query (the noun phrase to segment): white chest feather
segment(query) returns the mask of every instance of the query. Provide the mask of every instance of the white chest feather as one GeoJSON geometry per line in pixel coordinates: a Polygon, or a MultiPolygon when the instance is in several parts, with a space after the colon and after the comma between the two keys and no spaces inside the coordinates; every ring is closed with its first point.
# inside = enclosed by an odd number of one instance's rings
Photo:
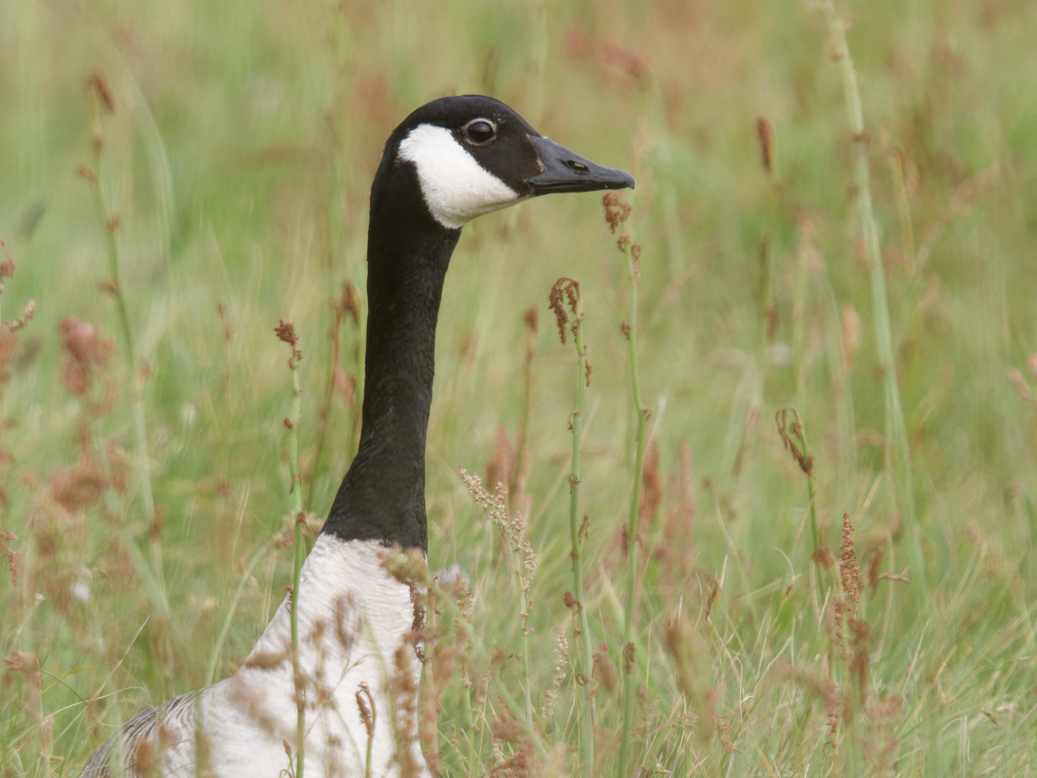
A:
{"type": "Polygon", "coordinates": [[[473,218],[511,205],[522,199],[514,190],[484,168],[469,154],[448,129],[423,123],[410,132],[400,143],[398,158],[415,164],[424,199],[434,218],[447,229],[459,229],[473,218]]]}
{"type": "MultiPolygon", "coordinates": [[[[300,657],[306,709],[305,770],[307,777],[397,777],[401,760],[407,761],[412,774],[429,775],[417,741],[416,698],[421,665],[406,637],[415,625],[415,612],[409,587],[388,575],[380,566],[382,546],[374,541],[343,541],[323,535],[318,538],[302,569],[299,614],[300,657]],[[374,709],[374,720],[370,730],[360,706],[374,709]],[[370,773],[364,773],[370,739],[371,754],[370,773]]],[[[286,598],[238,673],[188,698],[179,698],[150,713],[151,722],[142,714],[127,722],[123,748],[128,766],[138,767],[133,758],[141,743],[130,743],[130,738],[160,740],[164,775],[193,776],[200,773],[228,778],[278,778],[290,766],[284,743],[296,752],[297,706],[290,648],[290,614],[286,598]]],[[[91,774],[92,758],[83,776],[91,774]]]]}

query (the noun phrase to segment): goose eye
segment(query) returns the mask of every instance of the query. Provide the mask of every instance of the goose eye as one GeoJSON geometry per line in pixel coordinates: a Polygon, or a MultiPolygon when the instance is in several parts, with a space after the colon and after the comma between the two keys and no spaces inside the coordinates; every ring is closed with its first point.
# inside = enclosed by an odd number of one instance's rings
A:
{"type": "Polygon", "coordinates": [[[466,128],[466,134],[469,140],[475,143],[485,143],[494,139],[495,135],[495,129],[492,123],[487,120],[479,119],[470,123],[466,128]]]}

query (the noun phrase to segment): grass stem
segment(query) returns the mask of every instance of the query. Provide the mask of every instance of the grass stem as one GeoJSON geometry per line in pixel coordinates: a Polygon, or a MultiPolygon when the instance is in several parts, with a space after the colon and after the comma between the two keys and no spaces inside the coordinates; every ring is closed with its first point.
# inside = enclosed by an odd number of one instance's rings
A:
{"type": "MultiPolygon", "coordinates": [[[[102,133],[102,101],[99,97],[95,102],[95,111],[92,168],[80,170],[90,185],[98,214],[106,234],[110,276],[104,287],[114,298],[130,372],[130,386],[137,464],[137,474],[148,532],[150,557],[158,605],[162,614],[167,617],[170,612],[164,577],[161,529],[156,520],[155,504],[151,479],[146,422],[143,399],[143,386],[144,378],[138,356],[127,304],[120,277],[120,250],[117,232],[121,225],[121,218],[112,211],[105,199],[101,181],[104,158],[105,139],[102,133]]],[[[95,74],[94,78],[103,78],[95,74]]]]}
{"type": "Polygon", "coordinates": [[[581,692],[578,696],[580,702],[579,725],[579,754],[580,774],[588,778],[594,775],[594,728],[596,721],[596,712],[593,683],[593,651],[585,598],[583,578],[583,548],[588,530],[581,519],[579,506],[581,470],[581,448],[583,429],[584,396],[590,376],[583,330],[584,314],[579,282],[563,277],[552,288],[549,305],[556,313],[563,344],[568,317],[565,310],[566,303],[575,318],[571,326],[577,357],[576,388],[574,410],[570,416],[570,427],[572,431],[572,469],[569,477],[570,491],[570,529],[573,588],[571,605],[576,623],[576,643],[575,681],[581,692]]]}
{"type": "Polygon", "coordinates": [[[529,658],[529,644],[528,635],[530,630],[527,625],[528,618],[531,607],[530,592],[523,579],[523,562],[521,552],[516,548],[515,553],[515,577],[522,600],[522,613],[520,614],[521,628],[522,685],[524,702],[524,713],[526,720],[531,726],[534,722],[534,718],[531,691],[531,680],[529,658]]]}
{"type": "MultiPolygon", "coordinates": [[[[431,580],[429,587],[435,599],[436,606],[444,618],[449,618],[471,646],[475,648],[480,661],[487,662],[493,653],[487,646],[483,639],[474,629],[454,597],[440,586],[437,580],[431,580]]],[[[516,720],[531,744],[535,747],[541,757],[546,757],[548,753],[547,748],[532,722],[517,718],[516,720]]],[[[494,692],[509,709],[516,710],[518,705],[504,685],[495,686],[494,692]]],[[[470,697],[465,704],[466,714],[466,724],[472,721],[470,697]]],[[[469,747],[470,758],[475,759],[475,750],[469,747]]],[[[468,736],[470,739],[474,730],[469,728],[468,736]]],[[[466,688],[465,697],[469,693],[466,688]]],[[[478,771],[472,771],[473,776],[478,771]]]]}
{"type": "Polygon", "coordinates": [[[206,674],[205,686],[209,686],[215,682],[217,669],[221,652],[227,636],[242,593],[250,580],[253,570],[260,560],[264,558],[269,550],[269,540],[260,544],[249,558],[241,574],[237,585],[227,608],[227,613],[212,652],[206,674]]]}
{"type": "MultiPolygon", "coordinates": [[[[641,247],[631,241],[629,230],[618,240],[625,259],[629,278],[629,298],[628,321],[622,326],[628,342],[628,360],[630,396],[637,420],[636,453],[634,467],[634,482],[630,502],[626,533],[627,555],[627,593],[625,610],[623,644],[623,726],[617,775],[621,778],[630,774],[628,765],[632,748],[631,740],[636,702],[636,679],[634,671],[637,665],[635,654],[634,629],[636,611],[638,531],[648,419],[650,413],[643,405],[640,386],[637,347],[638,291],[640,283],[638,263],[641,247]]],[[[623,221],[630,215],[627,209],[623,221]]]]}
{"type": "Polygon", "coordinates": [[[587,351],[584,343],[582,323],[583,318],[582,297],[576,284],[574,338],[578,358],[575,407],[572,418],[573,444],[570,507],[570,525],[575,596],[578,604],[578,617],[581,648],[580,652],[583,681],[583,701],[584,705],[580,741],[581,764],[585,775],[592,776],[594,769],[594,728],[596,717],[595,700],[591,683],[593,652],[583,581],[583,540],[586,536],[586,530],[581,537],[582,524],[579,509],[579,499],[581,472],[581,459],[582,427],[585,391],[587,383],[587,351]]]}
{"type": "MultiPolygon", "coordinates": [[[[911,460],[906,427],[896,375],[885,276],[872,200],[868,159],[870,136],[865,130],[858,75],[853,64],[845,35],[847,22],[837,14],[832,0],[825,0],[823,7],[834,45],[833,57],[839,64],[846,100],[848,120],[853,140],[854,174],[858,212],[871,282],[875,334],[884,390],[887,467],[892,470],[894,457],[897,488],[896,496],[914,545],[918,544],[911,460]],[[895,458],[892,449],[893,445],[897,448],[895,458]]],[[[921,573],[924,560],[920,548],[912,550],[913,560],[921,573]]]]}
{"type": "Polygon", "coordinates": [[[288,362],[292,378],[293,398],[290,414],[284,421],[288,432],[288,454],[293,500],[294,532],[294,556],[293,581],[290,596],[290,613],[292,656],[295,696],[297,711],[296,760],[295,778],[303,778],[305,749],[304,743],[305,731],[305,685],[299,659],[298,613],[299,607],[301,570],[305,553],[303,534],[305,519],[302,497],[302,481],[300,472],[297,427],[301,417],[302,395],[298,367],[302,354],[292,323],[282,321],[275,331],[280,339],[291,346],[292,354],[288,362]]]}
{"type": "Polygon", "coordinates": [[[789,449],[800,468],[807,477],[809,505],[813,545],[811,551],[813,557],[820,544],[820,535],[816,507],[816,482],[813,466],[814,462],[803,423],[795,408],[781,408],[776,414],[777,429],[787,449],[789,449]],[[790,424],[788,416],[793,416],[790,424]]]}

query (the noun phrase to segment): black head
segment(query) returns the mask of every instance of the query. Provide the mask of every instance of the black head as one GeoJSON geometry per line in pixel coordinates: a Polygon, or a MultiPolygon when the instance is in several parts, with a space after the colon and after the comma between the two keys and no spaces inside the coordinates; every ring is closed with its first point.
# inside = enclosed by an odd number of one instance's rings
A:
{"type": "Polygon", "coordinates": [[[436,99],[415,111],[390,135],[372,196],[378,198],[380,178],[385,185],[404,164],[416,172],[423,202],[436,222],[449,229],[458,229],[473,218],[535,196],[555,192],[577,192],[634,187],[634,179],[625,171],[602,167],[578,155],[543,136],[507,105],[493,98],[471,95],[436,99]]]}
{"type": "Polygon", "coordinates": [[[374,540],[427,549],[427,537],[424,489],[426,436],[432,393],[436,325],[449,261],[463,226],[474,217],[541,194],[634,187],[633,177],[623,171],[600,167],[545,138],[505,104],[488,97],[464,96],[438,99],[414,111],[390,136],[372,187],[368,251],[368,320],[362,431],[358,452],[339,490],[323,531],[345,540],[374,540]]]}

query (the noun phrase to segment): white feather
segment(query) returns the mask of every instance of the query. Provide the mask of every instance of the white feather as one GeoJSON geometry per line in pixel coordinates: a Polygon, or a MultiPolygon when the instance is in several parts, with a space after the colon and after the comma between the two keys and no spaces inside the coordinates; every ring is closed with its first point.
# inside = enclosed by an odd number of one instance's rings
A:
{"type": "Polygon", "coordinates": [[[475,217],[509,206],[523,199],[500,179],[489,172],[458,142],[449,129],[423,123],[414,129],[400,142],[398,158],[413,163],[416,167],[423,197],[433,216],[440,224],[450,229],[459,229],[475,217]]]}
{"type": "MultiPolygon", "coordinates": [[[[367,730],[358,708],[357,694],[365,683],[376,710],[370,776],[394,778],[400,772],[393,758],[396,746],[393,723],[398,707],[398,691],[388,689],[391,678],[402,675],[396,663],[396,651],[404,645],[403,677],[405,687],[416,690],[421,667],[413,648],[404,641],[416,618],[409,587],[390,576],[380,565],[386,549],[376,541],[343,541],[321,534],[307,558],[301,572],[299,619],[301,669],[308,682],[304,772],[312,778],[365,776],[367,730]]],[[[113,741],[106,753],[97,752],[84,769],[83,776],[103,775],[108,761],[121,749],[128,767],[136,768],[140,753],[162,753],[162,774],[182,778],[196,775],[196,745],[200,737],[206,739],[208,773],[225,778],[277,778],[290,766],[284,743],[296,750],[297,713],[290,650],[290,614],[286,597],[242,667],[234,675],[210,687],[142,713],[127,722],[121,747],[113,741]],[[150,739],[154,750],[140,746],[150,739]]],[[[429,774],[416,738],[399,746],[422,777],[429,774]]],[[[405,721],[403,728],[415,734],[417,722],[405,721]]]]}

